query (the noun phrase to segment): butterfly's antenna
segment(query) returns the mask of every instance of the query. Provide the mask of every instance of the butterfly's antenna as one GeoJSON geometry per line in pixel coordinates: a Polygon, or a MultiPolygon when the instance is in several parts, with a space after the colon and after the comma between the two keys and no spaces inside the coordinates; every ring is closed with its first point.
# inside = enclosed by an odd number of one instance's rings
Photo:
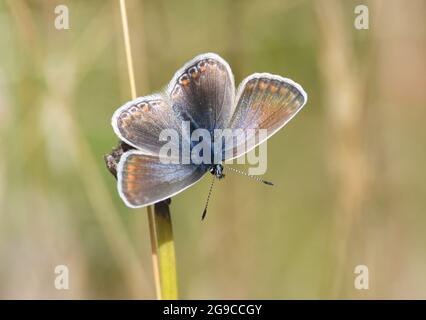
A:
{"type": "Polygon", "coordinates": [[[205,220],[204,219],[207,213],[207,209],[208,207],[209,201],[212,191],[213,186],[216,179],[214,175],[210,186],[210,187],[206,202],[204,210],[202,214],[202,216],[201,220],[205,220]]]}
{"type": "Polygon", "coordinates": [[[232,167],[226,166],[228,167],[224,167],[225,170],[229,169],[229,170],[242,175],[246,176],[255,180],[259,182],[261,182],[267,185],[273,186],[274,184],[272,182],[261,179],[256,176],[250,175],[247,173],[239,170],[232,167]]]}

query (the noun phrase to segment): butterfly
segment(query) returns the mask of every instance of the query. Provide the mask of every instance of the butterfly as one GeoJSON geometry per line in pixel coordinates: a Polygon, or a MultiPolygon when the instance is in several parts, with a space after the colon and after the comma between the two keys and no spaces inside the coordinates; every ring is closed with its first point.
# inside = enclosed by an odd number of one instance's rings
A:
{"type": "MultiPolygon", "coordinates": [[[[273,135],[294,117],[307,102],[307,95],[300,85],[289,79],[267,73],[256,73],[245,78],[236,90],[232,71],[227,62],[215,53],[205,53],[197,56],[178,70],[164,91],[151,95],[137,98],[126,103],[115,111],[112,118],[112,127],[118,138],[134,148],[123,154],[117,166],[117,183],[119,195],[128,207],[135,208],[147,206],[169,198],[196,184],[208,172],[220,179],[224,177],[222,162],[241,156],[251,150],[239,148],[240,144],[249,139],[259,138],[255,147],[273,135]],[[175,148],[182,148],[185,141],[182,122],[189,122],[189,131],[204,129],[213,134],[217,129],[228,129],[240,132],[249,132],[249,129],[264,129],[267,133],[261,140],[254,130],[250,137],[245,135],[244,140],[234,136],[230,145],[225,143],[223,147],[212,150],[216,160],[209,163],[166,163],[161,160],[161,150],[165,143],[159,138],[165,129],[174,130],[182,139],[175,143],[175,148]]],[[[189,147],[194,148],[193,142],[189,140],[189,147]]]]}

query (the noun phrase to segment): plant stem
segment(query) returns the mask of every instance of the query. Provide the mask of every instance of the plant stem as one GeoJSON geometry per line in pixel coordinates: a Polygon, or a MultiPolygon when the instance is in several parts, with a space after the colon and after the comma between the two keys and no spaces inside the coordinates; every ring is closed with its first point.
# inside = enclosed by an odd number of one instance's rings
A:
{"type": "Polygon", "coordinates": [[[170,211],[168,201],[162,201],[154,205],[154,217],[156,236],[158,247],[158,254],[160,265],[160,273],[161,295],[162,299],[173,300],[178,299],[178,293],[176,269],[175,251],[174,244],[172,226],[170,211]]]}
{"type": "MultiPolygon", "coordinates": [[[[169,207],[169,202],[164,201],[154,205],[154,210],[151,205],[147,207],[151,245],[151,252],[153,272],[157,299],[178,299],[177,288],[176,266],[174,243],[172,229],[172,225],[169,207]]],[[[120,0],[120,6],[122,21],[124,40],[130,85],[131,89],[132,99],[136,99],[136,89],[133,66],[126,8],[125,0],[120,0]]]]}
{"type": "Polygon", "coordinates": [[[148,206],[147,208],[149,228],[150,235],[151,249],[152,263],[154,279],[156,295],[157,299],[160,300],[162,299],[160,277],[159,262],[157,250],[157,246],[158,241],[156,229],[155,216],[152,206],[148,206]]]}

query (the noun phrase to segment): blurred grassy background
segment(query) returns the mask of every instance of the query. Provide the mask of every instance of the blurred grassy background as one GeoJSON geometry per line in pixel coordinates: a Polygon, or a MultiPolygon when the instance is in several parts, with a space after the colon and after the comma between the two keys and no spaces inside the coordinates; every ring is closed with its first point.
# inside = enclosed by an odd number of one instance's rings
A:
{"type": "MultiPolygon", "coordinates": [[[[363,1],[370,8],[370,30],[356,30],[353,26],[357,1],[258,0],[220,1],[127,1],[138,96],[161,89],[183,63],[202,52],[217,52],[231,64],[237,83],[250,73],[265,71],[286,76],[302,84],[309,95],[308,105],[299,115],[268,143],[268,178],[277,185],[272,189],[236,176],[229,177],[217,185],[214,191],[207,220],[200,224],[200,216],[208,190],[209,178],[172,199],[172,212],[176,245],[181,298],[268,298],[277,299],[300,298],[426,298],[425,209],[426,153],[424,120],[426,116],[426,2],[419,0],[363,1]],[[357,291],[353,285],[355,265],[366,264],[370,271],[370,291],[357,291]]],[[[146,211],[127,209],[118,197],[114,178],[106,171],[102,156],[118,142],[110,126],[111,113],[130,97],[118,1],[11,1],[0,1],[0,287],[0,298],[154,298],[146,211]],[[66,264],[70,270],[70,291],[59,291],[54,288],[54,266],[66,264]],[[59,4],[66,4],[70,11],[70,30],[57,31],[54,26],[54,8],[59,4]]]]}

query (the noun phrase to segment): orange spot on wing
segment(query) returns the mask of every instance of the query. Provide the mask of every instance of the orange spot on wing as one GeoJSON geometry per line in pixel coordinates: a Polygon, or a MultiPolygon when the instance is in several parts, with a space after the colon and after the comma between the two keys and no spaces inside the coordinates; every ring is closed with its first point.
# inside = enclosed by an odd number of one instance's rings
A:
{"type": "Polygon", "coordinates": [[[126,185],[127,192],[128,191],[132,192],[132,191],[136,190],[136,186],[137,186],[136,184],[131,182],[127,182],[126,185]]]}
{"type": "Polygon", "coordinates": [[[281,95],[285,95],[286,94],[288,90],[284,87],[282,87],[279,92],[281,95]]]}
{"type": "Polygon", "coordinates": [[[261,90],[265,90],[267,86],[267,83],[263,81],[260,81],[259,83],[259,87],[261,90]]]}
{"type": "Polygon", "coordinates": [[[207,62],[205,61],[201,61],[200,63],[199,61],[198,67],[200,71],[200,72],[204,72],[205,71],[207,66],[207,62]]]}

